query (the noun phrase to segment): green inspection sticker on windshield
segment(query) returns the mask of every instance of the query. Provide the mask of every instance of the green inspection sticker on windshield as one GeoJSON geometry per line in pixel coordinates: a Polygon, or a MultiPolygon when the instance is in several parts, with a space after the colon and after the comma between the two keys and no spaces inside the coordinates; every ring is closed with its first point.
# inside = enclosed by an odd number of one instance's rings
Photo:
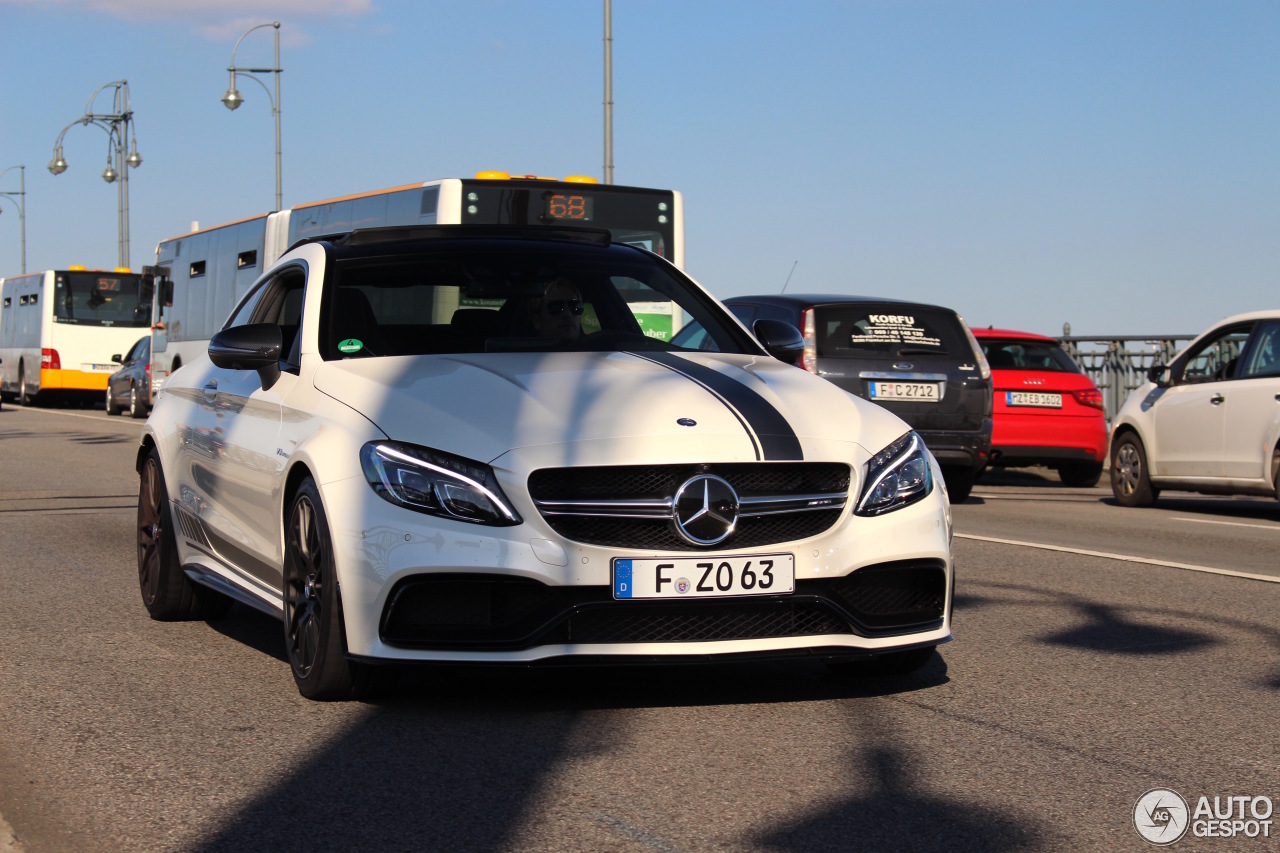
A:
{"type": "Polygon", "coordinates": [[[343,340],[338,345],[338,349],[344,353],[354,353],[359,351],[364,348],[362,341],[352,338],[343,340]]]}

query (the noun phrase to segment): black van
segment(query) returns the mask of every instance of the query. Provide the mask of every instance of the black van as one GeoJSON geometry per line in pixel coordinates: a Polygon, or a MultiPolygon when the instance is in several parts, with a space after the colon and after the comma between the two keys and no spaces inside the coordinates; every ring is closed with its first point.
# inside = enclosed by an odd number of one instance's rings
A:
{"type": "Polygon", "coordinates": [[[963,320],[954,310],[939,306],[881,298],[831,295],[768,295],[725,298],[724,303],[750,330],[761,319],[783,320],[795,326],[804,335],[805,347],[800,366],[857,395],[882,405],[909,423],[921,436],[942,467],[952,503],[964,500],[989,457],[992,427],[992,380],[986,359],[963,320]]]}

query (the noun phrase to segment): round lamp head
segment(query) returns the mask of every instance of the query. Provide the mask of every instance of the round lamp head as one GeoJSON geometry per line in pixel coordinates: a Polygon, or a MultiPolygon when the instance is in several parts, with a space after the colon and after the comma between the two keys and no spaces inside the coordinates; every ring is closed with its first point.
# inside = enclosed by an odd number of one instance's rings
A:
{"type": "Polygon", "coordinates": [[[225,106],[231,110],[235,110],[245,101],[236,88],[230,87],[221,99],[225,106]]]}
{"type": "Polygon", "coordinates": [[[105,182],[110,183],[114,182],[117,177],[117,172],[109,162],[102,174],[102,177],[105,182]]]}
{"type": "Polygon", "coordinates": [[[66,171],[68,164],[66,160],[59,154],[52,160],[51,160],[47,167],[50,172],[55,175],[58,175],[66,171]]]}
{"type": "Polygon", "coordinates": [[[125,162],[132,168],[136,168],[140,166],[143,160],[136,150],[136,144],[133,149],[127,157],[125,162]]]}

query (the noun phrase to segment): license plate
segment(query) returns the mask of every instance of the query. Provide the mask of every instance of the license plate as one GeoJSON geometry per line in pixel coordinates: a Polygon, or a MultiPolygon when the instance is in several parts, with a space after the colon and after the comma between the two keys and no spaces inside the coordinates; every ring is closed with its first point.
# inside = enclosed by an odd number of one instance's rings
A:
{"type": "Polygon", "coordinates": [[[1025,392],[1012,392],[1006,392],[1006,405],[1011,406],[1043,407],[1050,408],[1062,408],[1062,395],[1057,393],[1025,392]]]}
{"type": "Polygon", "coordinates": [[[935,383],[925,383],[882,381],[872,381],[870,385],[870,399],[895,399],[935,401],[939,400],[939,385],[935,383]]]}
{"type": "Polygon", "coordinates": [[[794,593],[794,558],[792,554],[769,555],[630,559],[614,558],[613,563],[613,589],[615,599],[730,597],[794,593]]]}
{"type": "Polygon", "coordinates": [[[121,364],[111,363],[107,364],[93,364],[81,365],[87,369],[87,372],[102,372],[113,373],[117,371],[121,368],[121,364]]]}

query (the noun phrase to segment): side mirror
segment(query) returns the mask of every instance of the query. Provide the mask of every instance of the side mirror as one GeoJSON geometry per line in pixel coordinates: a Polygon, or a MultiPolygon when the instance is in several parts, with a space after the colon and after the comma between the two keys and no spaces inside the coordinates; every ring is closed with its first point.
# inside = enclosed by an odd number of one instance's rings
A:
{"type": "Polygon", "coordinates": [[[143,266],[142,271],[142,286],[145,293],[157,287],[159,292],[159,306],[164,307],[170,307],[173,303],[173,283],[169,276],[170,268],[163,266],[143,266]]]}
{"type": "Polygon", "coordinates": [[[123,356],[120,354],[113,354],[111,357],[111,362],[119,364],[123,364],[123,356]]]}
{"type": "Polygon", "coordinates": [[[804,337],[795,326],[783,321],[771,319],[758,319],[753,325],[753,331],[756,337],[770,355],[789,364],[795,365],[804,351],[804,337]]]}
{"type": "Polygon", "coordinates": [[[208,353],[213,364],[224,369],[239,370],[256,370],[261,378],[263,389],[273,386],[280,375],[279,363],[282,346],[281,328],[273,323],[243,325],[222,330],[214,335],[208,347],[208,353]]]}
{"type": "Polygon", "coordinates": [[[1156,363],[1147,372],[1147,379],[1159,387],[1166,387],[1170,384],[1169,377],[1169,366],[1164,364],[1156,363]]]}

